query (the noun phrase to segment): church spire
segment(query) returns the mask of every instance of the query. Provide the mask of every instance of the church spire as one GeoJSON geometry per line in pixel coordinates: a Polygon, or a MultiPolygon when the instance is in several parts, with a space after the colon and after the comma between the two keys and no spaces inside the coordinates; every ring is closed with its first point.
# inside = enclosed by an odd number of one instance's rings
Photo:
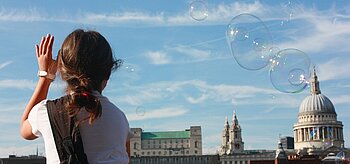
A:
{"type": "Polygon", "coordinates": [[[319,87],[319,82],[317,77],[316,72],[315,66],[314,66],[312,79],[311,84],[311,95],[314,95],[321,94],[321,91],[319,87]]]}
{"type": "Polygon", "coordinates": [[[238,120],[236,114],[236,110],[234,110],[234,112],[232,120],[232,126],[238,125],[238,120]]]}
{"type": "Polygon", "coordinates": [[[225,127],[229,126],[228,119],[226,115],[225,119],[225,123],[224,127],[225,127]]]}

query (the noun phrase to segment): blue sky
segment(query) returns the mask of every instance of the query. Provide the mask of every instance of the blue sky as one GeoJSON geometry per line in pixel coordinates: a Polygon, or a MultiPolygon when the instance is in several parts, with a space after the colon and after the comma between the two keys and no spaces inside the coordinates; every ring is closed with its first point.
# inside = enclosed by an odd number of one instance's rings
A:
{"type": "MultiPolygon", "coordinates": [[[[310,92],[308,87],[300,93],[283,93],[274,88],[269,76],[269,66],[255,71],[244,69],[235,60],[226,39],[226,31],[231,19],[240,14],[247,13],[254,15],[263,21],[268,30],[271,43],[280,49],[294,48],[303,51],[316,67],[322,91],[334,104],[340,121],[344,123],[344,134],[346,146],[349,147],[350,135],[350,71],[350,45],[350,2],[346,0],[328,0],[292,1],[263,0],[259,1],[243,0],[202,1],[208,6],[207,18],[200,21],[193,19],[189,12],[190,4],[194,1],[164,1],[160,0],[144,1],[106,1],[102,3],[97,1],[1,1],[0,8],[0,157],[6,157],[10,154],[27,155],[35,152],[37,146],[42,153],[44,148],[42,139],[34,141],[24,141],[19,135],[19,123],[24,108],[34,89],[37,79],[37,68],[34,45],[39,43],[41,36],[49,33],[55,36],[54,55],[56,54],[64,38],[76,28],[90,29],[100,31],[109,41],[116,57],[124,60],[123,66],[113,74],[104,93],[109,99],[120,107],[128,117],[131,127],[140,127],[147,131],[184,130],[193,125],[202,125],[203,153],[213,154],[220,145],[220,138],[226,116],[231,120],[235,109],[242,129],[246,149],[276,149],[279,136],[293,136],[293,125],[296,121],[300,103],[310,92]]],[[[49,98],[56,98],[64,93],[64,83],[57,78],[50,89],[49,98]]]]}

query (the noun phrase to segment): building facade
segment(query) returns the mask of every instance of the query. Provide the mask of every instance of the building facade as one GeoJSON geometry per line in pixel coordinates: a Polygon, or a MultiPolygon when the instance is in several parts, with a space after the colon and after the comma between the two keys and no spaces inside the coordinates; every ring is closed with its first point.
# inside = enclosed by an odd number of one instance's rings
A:
{"type": "Polygon", "coordinates": [[[173,131],[151,132],[145,132],[140,128],[131,128],[131,130],[134,135],[130,140],[130,150],[131,156],[135,157],[158,156],[189,156],[202,155],[202,141],[201,126],[191,126],[190,128],[183,131],[173,131]]]}
{"type": "Polygon", "coordinates": [[[197,155],[193,156],[154,156],[136,157],[132,157],[130,163],[133,164],[218,164],[219,158],[219,156],[217,155],[197,155]]]}
{"type": "Polygon", "coordinates": [[[226,116],[224,127],[221,138],[222,142],[219,153],[222,155],[226,154],[228,155],[229,154],[240,153],[244,151],[244,143],[242,139],[242,130],[238,122],[237,115],[236,117],[236,112],[234,112],[231,123],[231,126],[229,125],[227,117],[226,116]]]}
{"type": "Polygon", "coordinates": [[[229,125],[228,118],[226,117],[223,131],[221,137],[222,144],[221,144],[219,152],[220,156],[220,164],[247,164],[251,161],[253,160],[264,161],[270,161],[275,159],[275,151],[273,150],[244,150],[244,143],[242,137],[242,129],[238,122],[238,118],[237,117],[236,112],[234,112],[231,123],[231,125],[229,125]]]}
{"type": "Polygon", "coordinates": [[[286,137],[281,137],[280,139],[280,143],[281,143],[284,150],[294,150],[294,138],[289,136],[284,136],[286,137]]]}
{"type": "Polygon", "coordinates": [[[330,146],[342,147],[344,145],[343,132],[343,126],[342,122],[337,120],[337,115],[333,104],[328,97],[322,94],[320,88],[318,78],[316,74],[316,70],[314,68],[311,84],[311,95],[306,97],[302,102],[299,108],[298,121],[294,125],[294,146],[296,150],[311,149],[325,149],[330,146]]]}

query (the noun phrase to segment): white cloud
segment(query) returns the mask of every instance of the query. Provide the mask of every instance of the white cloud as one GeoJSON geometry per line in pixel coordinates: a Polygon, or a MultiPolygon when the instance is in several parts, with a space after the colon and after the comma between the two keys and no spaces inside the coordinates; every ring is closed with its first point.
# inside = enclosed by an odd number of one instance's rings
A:
{"type": "Polygon", "coordinates": [[[296,48],[308,53],[323,54],[325,51],[333,54],[342,53],[350,51],[350,47],[348,46],[348,42],[350,35],[350,18],[349,16],[344,16],[342,20],[335,23],[331,17],[339,14],[335,11],[331,10],[325,12],[321,14],[311,9],[304,9],[300,12],[295,14],[295,16],[290,22],[290,24],[297,25],[302,24],[301,28],[295,28],[291,30],[287,31],[282,35],[285,37],[289,37],[290,41],[281,42],[276,45],[282,49],[287,48],[296,48]]]}
{"type": "Polygon", "coordinates": [[[133,93],[128,95],[122,95],[116,99],[118,100],[118,104],[130,105],[135,106],[157,102],[164,100],[184,101],[191,104],[205,103],[207,99],[212,103],[221,103],[223,102],[230,103],[234,101],[236,105],[251,105],[255,104],[276,105],[280,104],[286,107],[296,107],[300,104],[300,100],[296,97],[292,95],[281,94],[275,90],[262,88],[251,86],[237,85],[221,84],[211,85],[204,81],[200,80],[190,80],[186,81],[166,81],[142,85],[143,86],[123,87],[124,91],[117,91],[120,92],[133,93]],[[271,98],[272,93],[275,98],[271,98]]]}
{"type": "Polygon", "coordinates": [[[41,21],[47,21],[48,19],[43,16],[44,14],[39,12],[38,10],[34,8],[27,10],[23,10],[9,9],[1,8],[0,11],[0,21],[26,22],[41,21]]]}
{"type": "Polygon", "coordinates": [[[38,21],[47,21],[62,22],[75,23],[92,24],[116,26],[138,25],[147,26],[168,26],[191,25],[214,24],[218,24],[227,23],[232,17],[244,12],[245,13],[262,14],[266,11],[270,11],[266,7],[258,1],[253,2],[255,3],[235,2],[227,4],[223,3],[216,6],[208,8],[208,18],[204,21],[200,22],[193,20],[188,12],[188,8],[185,8],[172,15],[167,15],[163,12],[153,13],[141,11],[131,11],[119,12],[115,11],[108,13],[101,13],[85,12],[83,11],[75,14],[73,13],[60,15],[49,15],[43,11],[40,11],[34,8],[27,10],[6,9],[2,8],[0,11],[0,20],[3,21],[27,22],[38,21]]]}
{"type": "Polygon", "coordinates": [[[34,89],[36,85],[37,84],[32,81],[34,80],[28,80],[22,79],[24,80],[18,80],[9,79],[5,80],[0,80],[0,88],[7,88],[24,89],[29,89],[34,90],[34,89]]]}
{"type": "Polygon", "coordinates": [[[318,69],[317,73],[320,81],[332,80],[337,79],[337,80],[342,79],[348,79],[350,76],[350,71],[349,73],[350,67],[349,62],[350,64],[350,59],[342,58],[334,58],[324,63],[319,64],[317,69],[318,69]]]}
{"type": "Polygon", "coordinates": [[[196,49],[192,47],[186,46],[181,46],[181,45],[174,48],[170,48],[178,52],[188,55],[193,58],[200,59],[205,59],[209,57],[210,57],[211,52],[209,51],[211,50],[204,50],[196,49]]]}
{"type": "Polygon", "coordinates": [[[80,20],[82,23],[97,24],[108,24],[117,26],[120,25],[128,23],[141,24],[163,24],[164,22],[164,17],[163,13],[156,14],[154,15],[150,15],[149,13],[141,12],[131,12],[127,11],[129,12],[119,13],[107,13],[103,14],[89,13],[84,14],[80,20]]]}
{"type": "Polygon", "coordinates": [[[197,104],[201,103],[209,98],[208,97],[206,94],[202,94],[200,97],[196,98],[190,96],[186,97],[186,99],[189,103],[193,104],[197,104]]]}
{"type": "Polygon", "coordinates": [[[340,104],[349,104],[350,102],[350,95],[339,95],[341,96],[334,97],[332,100],[333,103],[337,105],[340,104]]]}
{"type": "Polygon", "coordinates": [[[8,62],[1,63],[0,66],[0,70],[7,66],[8,65],[12,63],[12,61],[6,61],[8,62]]]}
{"type": "Polygon", "coordinates": [[[152,64],[159,65],[167,64],[171,62],[171,59],[170,58],[166,53],[158,51],[150,51],[145,53],[145,57],[147,57],[150,61],[152,64]]]}
{"type": "Polygon", "coordinates": [[[165,108],[150,110],[144,109],[144,114],[141,115],[135,112],[136,113],[130,113],[126,114],[128,118],[129,121],[144,120],[152,119],[163,118],[174,117],[183,115],[187,113],[188,111],[188,110],[183,108],[177,107],[167,107],[169,108],[165,108]]]}

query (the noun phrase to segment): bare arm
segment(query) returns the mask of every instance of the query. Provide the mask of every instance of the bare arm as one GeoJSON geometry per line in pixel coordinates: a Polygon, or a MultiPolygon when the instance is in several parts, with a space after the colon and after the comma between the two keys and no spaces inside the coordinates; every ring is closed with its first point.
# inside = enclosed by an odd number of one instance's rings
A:
{"type": "Polygon", "coordinates": [[[130,140],[128,140],[126,144],[126,147],[129,159],[129,164],[131,159],[131,155],[130,152],[131,154],[130,149],[130,140]]]}
{"type": "MultiPolygon", "coordinates": [[[[30,140],[38,138],[32,133],[32,128],[28,120],[29,113],[36,104],[47,98],[47,96],[50,84],[51,84],[51,80],[44,77],[40,77],[37,84],[32,96],[27,104],[27,105],[23,113],[21,121],[20,132],[22,137],[29,140],[30,140]]],[[[52,48],[54,40],[54,37],[48,34],[47,36],[42,38],[40,45],[40,48],[37,44],[36,47],[36,56],[38,60],[39,70],[49,72],[55,73],[57,69],[57,65],[56,62],[52,61],[52,48]]]]}

